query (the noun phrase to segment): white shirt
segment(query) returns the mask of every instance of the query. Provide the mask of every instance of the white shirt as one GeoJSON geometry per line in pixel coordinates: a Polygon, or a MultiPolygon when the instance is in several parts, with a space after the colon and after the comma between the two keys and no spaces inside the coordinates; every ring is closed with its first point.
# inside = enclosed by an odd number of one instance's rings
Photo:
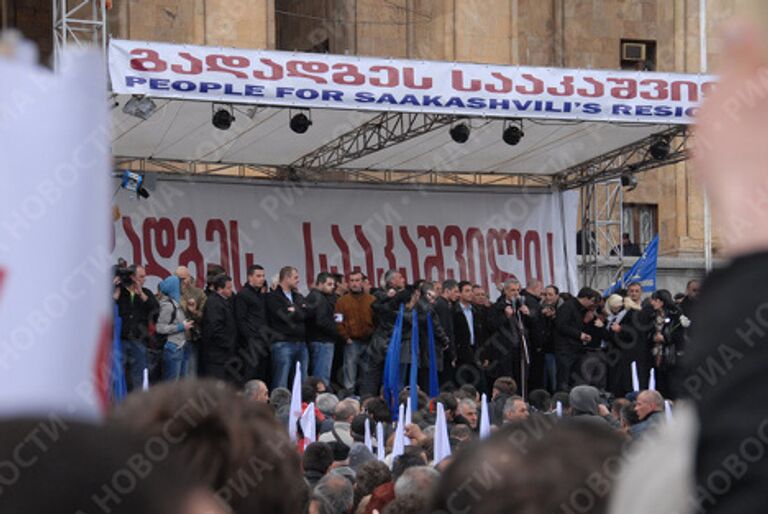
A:
{"type": "Polygon", "coordinates": [[[471,346],[475,346],[475,339],[473,319],[473,313],[471,304],[465,306],[464,304],[460,303],[460,307],[467,321],[470,333],[470,342],[471,346]]]}

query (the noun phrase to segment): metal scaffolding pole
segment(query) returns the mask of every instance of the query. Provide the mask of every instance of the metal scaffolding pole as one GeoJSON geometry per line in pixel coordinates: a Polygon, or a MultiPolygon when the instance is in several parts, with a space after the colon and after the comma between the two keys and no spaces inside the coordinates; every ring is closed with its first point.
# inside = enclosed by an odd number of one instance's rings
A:
{"type": "Polygon", "coordinates": [[[623,187],[620,179],[590,183],[582,189],[582,230],[581,237],[583,286],[601,289],[611,284],[623,274],[624,260],[621,235],[623,231],[623,187]],[[611,271],[607,281],[601,279],[601,270],[611,271]],[[607,260],[613,250],[616,254],[614,258],[607,260]]]}
{"type": "Polygon", "coordinates": [[[53,18],[54,67],[59,68],[62,52],[70,46],[95,46],[101,49],[102,53],[106,55],[107,34],[106,9],[106,0],[52,0],[53,18]]]}

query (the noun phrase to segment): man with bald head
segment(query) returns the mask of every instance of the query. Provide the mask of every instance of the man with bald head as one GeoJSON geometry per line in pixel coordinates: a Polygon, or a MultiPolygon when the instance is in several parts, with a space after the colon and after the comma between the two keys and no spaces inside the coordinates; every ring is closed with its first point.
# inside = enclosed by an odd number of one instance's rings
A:
{"type": "Polygon", "coordinates": [[[194,279],[186,266],[180,266],[175,270],[175,275],[180,279],[181,285],[181,298],[179,303],[183,310],[186,319],[194,321],[194,327],[197,327],[190,332],[189,341],[193,343],[190,348],[190,353],[188,365],[188,373],[194,376],[197,372],[197,353],[201,337],[200,327],[202,326],[202,315],[205,302],[207,298],[203,290],[197,287],[194,279]]]}
{"type": "Polygon", "coordinates": [[[631,434],[636,437],[663,421],[664,400],[660,393],[654,390],[644,390],[639,393],[635,405],[634,409],[641,423],[631,426],[631,434]]]}

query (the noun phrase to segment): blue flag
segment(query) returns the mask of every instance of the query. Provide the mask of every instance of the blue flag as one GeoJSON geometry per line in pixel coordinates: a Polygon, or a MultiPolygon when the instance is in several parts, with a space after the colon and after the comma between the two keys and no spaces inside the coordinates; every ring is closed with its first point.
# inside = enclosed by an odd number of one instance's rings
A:
{"type": "Polygon", "coordinates": [[[404,305],[401,304],[387,351],[384,369],[383,386],[384,398],[395,421],[396,420],[399,391],[399,375],[400,363],[401,337],[404,313],[404,305]]]}
{"type": "Polygon", "coordinates": [[[121,335],[121,326],[122,322],[119,313],[118,305],[114,305],[114,312],[113,342],[112,349],[112,370],[111,375],[113,403],[117,403],[123,400],[127,394],[127,390],[125,372],[123,365],[121,342],[120,333],[121,335]]]}
{"type": "Polygon", "coordinates": [[[640,283],[644,292],[652,292],[656,290],[657,259],[658,255],[658,235],[656,235],[646,248],[644,253],[624,276],[604,291],[603,296],[606,297],[634,282],[640,283]]]}
{"type": "Polygon", "coordinates": [[[411,347],[411,356],[409,390],[412,408],[414,410],[418,410],[418,387],[417,383],[418,379],[419,353],[419,333],[418,316],[416,307],[414,306],[412,313],[412,324],[411,347]]]}
{"type": "Polygon", "coordinates": [[[427,312],[427,319],[428,348],[429,352],[429,395],[430,399],[437,397],[439,394],[439,384],[437,371],[436,358],[433,321],[432,320],[431,313],[427,312]]]}

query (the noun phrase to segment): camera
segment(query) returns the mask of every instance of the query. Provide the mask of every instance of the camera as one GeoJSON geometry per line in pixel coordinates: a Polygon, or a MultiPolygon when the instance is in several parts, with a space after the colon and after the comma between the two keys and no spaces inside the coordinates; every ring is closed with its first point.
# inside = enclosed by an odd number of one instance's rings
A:
{"type": "Polygon", "coordinates": [[[126,288],[130,287],[133,283],[132,276],[134,272],[130,267],[113,266],[113,277],[118,277],[119,281],[118,285],[126,288]]]}

